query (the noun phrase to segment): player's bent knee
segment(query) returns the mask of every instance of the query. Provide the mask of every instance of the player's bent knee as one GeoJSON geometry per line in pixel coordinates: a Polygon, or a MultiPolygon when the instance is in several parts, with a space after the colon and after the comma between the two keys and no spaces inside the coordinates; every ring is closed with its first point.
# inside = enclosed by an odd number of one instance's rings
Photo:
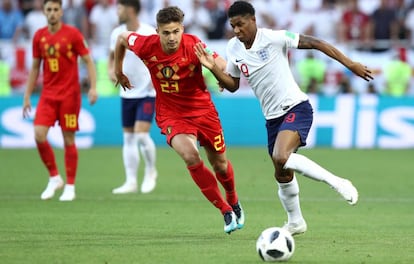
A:
{"type": "Polygon", "coordinates": [[[275,165],[276,168],[280,170],[281,168],[282,170],[287,161],[289,157],[288,155],[277,155],[273,154],[272,156],[272,160],[275,165]]]}

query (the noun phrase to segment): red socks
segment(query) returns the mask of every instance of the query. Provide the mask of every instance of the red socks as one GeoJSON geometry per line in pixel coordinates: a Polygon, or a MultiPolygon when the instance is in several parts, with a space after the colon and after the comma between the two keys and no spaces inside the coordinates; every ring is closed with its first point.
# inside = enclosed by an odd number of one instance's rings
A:
{"type": "Polygon", "coordinates": [[[41,159],[46,167],[48,171],[50,176],[55,176],[59,174],[57,167],[53,150],[48,141],[46,141],[42,143],[37,143],[37,149],[39,153],[41,159]]]}
{"type": "Polygon", "coordinates": [[[216,177],[226,191],[226,199],[230,205],[235,205],[238,201],[237,192],[236,194],[235,188],[234,173],[232,165],[230,161],[228,159],[227,172],[224,174],[216,173],[216,177]]]}
{"type": "MultiPolygon", "coordinates": [[[[65,146],[65,153],[64,151],[65,158],[66,176],[67,180],[67,184],[74,184],[76,176],[78,161],[78,152],[75,144],[69,146],[65,146]]],[[[37,147],[39,154],[51,177],[59,174],[57,167],[53,150],[48,141],[41,143],[37,143],[37,147]]]]}
{"type": "Polygon", "coordinates": [[[74,184],[75,182],[76,175],[78,162],[78,152],[75,144],[72,145],[66,146],[65,147],[65,164],[66,170],[67,184],[74,184]]]}
{"type": "Polygon", "coordinates": [[[218,187],[216,179],[209,169],[205,166],[202,160],[200,163],[192,166],[187,167],[194,181],[200,189],[204,196],[216,207],[224,214],[227,211],[231,211],[232,209],[231,207],[223,198],[218,187]]]}

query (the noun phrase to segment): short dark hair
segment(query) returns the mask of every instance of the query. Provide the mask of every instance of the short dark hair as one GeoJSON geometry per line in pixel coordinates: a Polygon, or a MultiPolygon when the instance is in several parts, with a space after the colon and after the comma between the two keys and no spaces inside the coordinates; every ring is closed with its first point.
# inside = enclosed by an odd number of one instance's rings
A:
{"type": "Polygon", "coordinates": [[[255,10],[253,6],[248,2],[244,1],[235,1],[229,8],[228,13],[228,17],[230,18],[236,16],[252,15],[253,17],[255,14],[255,10]]]}
{"type": "Polygon", "coordinates": [[[118,0],[118,4],[119,4],[130,7],[135,8],[133,9],[137,12],[135,13],[139,13],[141,9],[141,4],[140,0],[118,0]]]}
{"type": "Polygon", "coordinates": [[[156,20],[158,25],[172,23],[172,22],[183,23],[184,18],[184,14],[182,10],[176,6],[169,6],[171,7],[167,7],[160,10],[159,11],[156,16],[156,20]]]}
{"type": "Polygon", "coordinates": [[[61,5],[59,6],[62,6],[62,0],[44,0],[43,5],[45,5],[49,2],[57,3],[61,5]]]}

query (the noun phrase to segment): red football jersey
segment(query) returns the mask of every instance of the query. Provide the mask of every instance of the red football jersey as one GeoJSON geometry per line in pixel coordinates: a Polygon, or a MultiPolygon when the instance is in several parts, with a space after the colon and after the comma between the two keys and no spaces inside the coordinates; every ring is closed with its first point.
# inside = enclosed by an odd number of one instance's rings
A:
{"type": "Polygon", "coordinates": [[[43,63],[43,83],[42,96],[57,99],[63,99],[73,93],[80,93],[80,88],[78,72],[78,56],[82,56],[88,54],[89,52],[86,42],[79,30],[74,27],[64,24],[63,23],[61,29],[57,32],[53,34],[49,32],[47,27],[42,28],[37,31],[33,38],[33,57],[36,58],[41,59],[43,63]]]}
{"type": "Polygon", "coordinates": [[[131,49],[137,56],[141,58],[150,71],[153,84],[156,90],[156,120],[172,117],[185,117],[200,116],[210,111],[216,111],[207,88],[202,73],[202,66],[194,51],[194,45],[201,41],[195,36],[187,34],[183,34],[180,46],[176,52],[172,54],[166,54],[162,49],[159,36],[155,35],[145,36],[133,33],[128,36],[128,44],[131,49]]]}

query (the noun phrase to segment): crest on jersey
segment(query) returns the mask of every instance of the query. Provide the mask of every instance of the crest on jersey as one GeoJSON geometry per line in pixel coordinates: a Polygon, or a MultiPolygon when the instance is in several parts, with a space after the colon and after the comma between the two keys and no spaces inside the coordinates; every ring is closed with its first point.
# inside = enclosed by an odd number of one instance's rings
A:
{"type": "Polygon", "coordinates": [[[267,61],[269,58],[269,53],[267,49],[263,49],[258,51],[257,50],[257,55],[259,56],[262,61],[267,61]]]}
{"type": "Polygon", "coordinates": [[[171,66],[167,66],[163,68],[162,68],[161,72],[164,78],[169,79],[173,76],[174,72],[173,68],[171,66]]]}
{"type": "Polygon", "coordinates": [[[56,52],[56,50],[54,46],[55,45],[51,45],[48,47],[48,51],[47,51],[49,56],[54,56],[56,52]]]}

